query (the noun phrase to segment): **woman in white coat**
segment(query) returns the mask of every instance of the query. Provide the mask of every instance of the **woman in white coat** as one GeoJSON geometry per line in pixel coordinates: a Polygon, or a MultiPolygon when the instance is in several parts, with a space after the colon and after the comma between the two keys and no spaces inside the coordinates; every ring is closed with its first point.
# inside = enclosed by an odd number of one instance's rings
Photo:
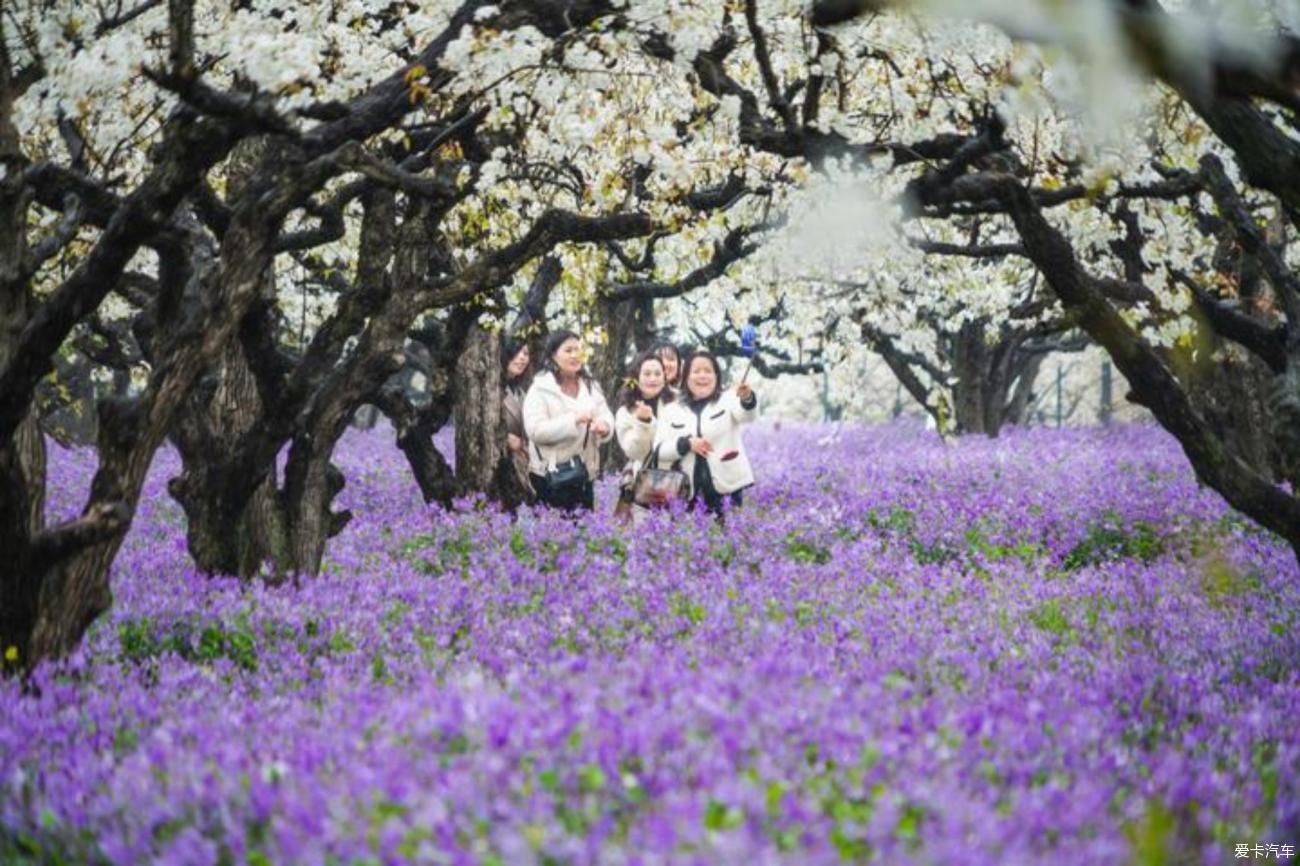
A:
{"type": "Polygon", "coordinates": [[[674,393],[667,386],[663,361],[653,349],[639,355],[629,369],[629,380],[623,391],[620,407],[615,416],[616,437],[621,449],[628,459],[620,486],[620,500],[617,512],[626,514],[632,503],[632,481],[652,450],[660,408],[674,399],[674,393]]]}
{"type": "Polygon", "coordinates": [[[722,391],[721,371],[715,356],[699,349],[688,357],[683,367],[683,389],[677,401],[665,407],[659,418],[656,445],[660,466],[667,467],[680,459],[680,467],[690,480],[692,501],[702,500],[710,511],[721,515],[724,499],[732,505],[741,504],[743,490],[754,483],[752,468],[743,444],[741,426],[756,417],[757,399],[751,387],[743,382],[730,391],[722,391]]]}
{"type": "Polygon", "coordinates": [[[547,338],[544,370],[534,380],[524,400],[523,421],[530,447],[530,473],[539,501],[550,506],[569,510],[594,508],[594,480],[599,470],[599,447],[612,436],[613,419],[602,391],[583,366],[581,342],[576,334],[566,330],[553,333],[547,338]],[[578,490],[556,487],[557,470],[567,470],[575,465],[575,459],[586,468],[586,480],[578,490]]]}

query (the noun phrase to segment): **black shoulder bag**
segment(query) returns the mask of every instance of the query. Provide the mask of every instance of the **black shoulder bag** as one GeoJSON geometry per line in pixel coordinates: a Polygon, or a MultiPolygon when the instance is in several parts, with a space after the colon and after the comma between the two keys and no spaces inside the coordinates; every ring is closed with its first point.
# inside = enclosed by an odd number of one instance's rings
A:
{"type": "MultiPolygon", "coordinates": [[[[544,476],[544,487],[538,493],[543,502],[555,507],[570,509],[585,505],[587,489],[591,480],[583,457],[590,433],[590,424],[588,424],[580,452],[572,457],[559,463],[544,476]]],[[[540,459],[542,453],[537,448],[540,459]]]]}

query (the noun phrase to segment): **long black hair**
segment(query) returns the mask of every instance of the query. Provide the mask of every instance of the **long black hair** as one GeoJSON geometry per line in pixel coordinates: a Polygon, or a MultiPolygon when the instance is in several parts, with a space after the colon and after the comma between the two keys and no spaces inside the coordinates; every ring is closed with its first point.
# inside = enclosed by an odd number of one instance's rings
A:
{"type": "Polygon", "coordinates": [[[657,362],[663,368],[662,359],[653,348],[638,355],[628,369],[628,378],[622,391],[621,398],[621,404],[630,410],[640,401],[648,402],[657,415],[658,405],[674,400],[675,392],[668,384],[666,378],[662,391],[654,398],[647,398],[642,395],[639,384],[639,379],[642,367],[649,362],[657,362]]]}
{"type": "Polygon", "coordinates": [[[713,402],[718,399],[723,390],[723,381],[721,368],[715,356],[710,352],[704,349],[697,349],[688,356],[681,369],[681,388],[679,400],[685,403],[694,404],[713,402]],[[698,359],[705,359],[713,368],[715,375],[715,385],[711,394],[702,399],[696,399],[690,392],[687,381],[693,364],[698,359]]]}
{"type": "Polygon", "coordinates": [[[517,355],[524,349],[529,348],[527,341],[517,336],[503,333],[501,340],[501,380],[504,389],[526,391],[530,385],[533,375],[534,364],[531,358],[528,366],[520,376],[513,380],[509,379],[508,368],[517,355]]]}
{"type": "MultiPolygon", "coordinates": [[[[545,357],[542,361],[542,369],[552,373],[559,380],[559,371],[554,359],[554,355],[563,344],[571,339],[581,341],[580,335],[570,330],[563,329],[549,333],[545,343],[545,357]]],[[[579,370],[578,375],[580,379],[590,385],[592,378],[584,363],[579,370]]]]}

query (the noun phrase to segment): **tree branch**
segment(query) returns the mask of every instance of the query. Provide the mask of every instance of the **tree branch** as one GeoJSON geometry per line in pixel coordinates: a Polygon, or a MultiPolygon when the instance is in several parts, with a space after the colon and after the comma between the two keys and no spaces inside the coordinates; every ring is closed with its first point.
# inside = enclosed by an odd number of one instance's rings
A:
{"type": "Polygon", "coordinates": [[[83,208],[75,195],[69,193],[65,199],[65,205],[62,217],[54,231],[29,250],[19,276],[20,281],[25,282],[33,277],[45,262],[57,255],[73,240],[82,224],[83,208]]]}
{"type": "Polygon", "coordinates": [[[164,0],[143,0],[132,8],[112,16],[101,19],[95,27],[95,36],[101,36],[117,28],[125,25],[147,12],[161,5],[164,0]]]}
{"type": "Polygon", "coordinates": [[[1010,176],[987,173],[965,187],[968,194],[996,198],[1010,215],[1032,261],[1038,266],[1067,310],[1089,334],[1106,349],[1132,387],[1136,400],[1150,409],[1164,427],[1178,438],[1198,477],[1221,494],[1230,503],[1291,542],[1300,537],[1300,502],[1262,476],[1229,449],[1192,405],[1186,391],[1155,350],[1112,307],[1096,287],[1097,282],[1084,271],[1067,239],[1048,222],[1028,191],[1010,176]]]}
{"type": "Polygon", "coordinates": [[[161,88],[173,93],[198,113],[221,119],[235,120],[257,131],[280,135],[293,139],[299,135],[296,127],[276,109],[274,100],[270,95],[259,90],[244,92],[222,91],[207,84],[197,77],[181,77],[170,71],[158,70],[144,65],[142,73],[161,88]]]}
{"type": "Polygon", "coordinates": [[[38,574],[48,569],[50,565],[67,558],[85,548],[111,540],[125,532],[131,521],[132,509],[127,503],[120,501],[95,503],[80,517],[44,531],[33,538],[31,544],[29,569],[38,574]]]}
{"type": "Polygon", "coordinates": [[[1225,172],[1221,161],[1212,154],[1205,154],[1200,161],[1202,172],[1206,178],[1208,190],[1215,200],[1243,250],[1255,258],[1261,265],[1276,293],[1286,316],[1289,328],[1300,330],[1300,281],[1278,253],[1267,241],[1252,214],[1248,211],[1225,172]]]}
{"type": "Polygon", "coordinates": [[[654,232],[655,224],[647,214],[629,213],[598,217],[587,217],[556,209],[544,212],[524,236],[517,241],[499,249],[486,253],[459,273],[435,279],[428,286],[429,306],[450,306],[467,300],[487,286],[501,285],[526,262],[564,242],[596,242],[642,236],[654,232]]]}
{"type": "Polygon", "coordinates": [[[227,154],[243,131],[231,125],[210,122],[190,123],[181,122],[172,128],[164,155],[156,168],[116,212],[95,245],[72,274],[32,316],[18,338],[8,364],[0,368],[0,441],[7,441],[25,415],[36,384],[51,368],[51,357],[76,324],[98,306],[141,245],[165,226],[176,206],[208,169],[227,154]]]}
{"type": "Polygon", "coordinates": [[[1287,366],[1285,328],[1281,325],[1270,327],[1245,313],[1212,296],[1194,280],[1182,271],[1170,271],[1177,281],[1190,291],[1199,308],[1215,331],[1223,337],[1239,344],[1258,356],[1277,374],[1285,373],[1287,366]]]}
{"type": "Polygon", "coordinates": [[[932,241],[920,238],[908,237],[908,243],[915,248],[927,253],[976,258],[1002,258],[1010,255],[1025,256],[1024,245],[1011,243],[976,245],[963,245],[932,241]]]}
{"type": "Polygon", "coordinates": [[[927,388],[916,373],[917,368],[924,369],[941,388],[946,381],[946,375],[928,360],[917,354],[904,352],[897,347],[892,338],[868,322],[860,312],[853,316],[859,325],[863,339],[883,360],[906,390],[929,414],[934,415],[937,411],[930,401],[931,388],[927,388]]]}
{"type": "Polygon", "coordinates": [[[169,36],[169,60],[170,74],[175,81],[190,81],[195,78],[194,53],[195,45],[194,22],[194,0],[168,0],[169,36]]]}
{"type": "Polygon", "coordinates": [[[510,328],[510,333],[519,333],[527,331],[532,325],[545,322],[547,306],[551,292],[562,276],[562,266],[558,255],[550,254],[542,259],[536,272],[515,319],[510,328]]]}
{"type": "Polygon", "coordinates": [[[744,14],[748,30],[753,41],[754,54],[766,90],[768,94],[769,103],[781,118],[788,132],[793,132],[799,127],[793,109],[782,93],[776,76],[773,70],[766,37],[757,19],[757,0],[745,0],[744,14]]]}
{"type": "Polygon", "coordinates": [[[755,227],[732,229],[721,244],[715,244],[713,256],[709,262],[693,270],[677,281],[670,283],[643,281],[615,285],[604,290],[603,296],[615,300],[627,300],[637,298],[650,298],[661,299],[677,297],[708,284],[725,273],[731,264],[751,254],[758,248],[758,244],[745,242],[747,238],[756,231],[755,227]]]}

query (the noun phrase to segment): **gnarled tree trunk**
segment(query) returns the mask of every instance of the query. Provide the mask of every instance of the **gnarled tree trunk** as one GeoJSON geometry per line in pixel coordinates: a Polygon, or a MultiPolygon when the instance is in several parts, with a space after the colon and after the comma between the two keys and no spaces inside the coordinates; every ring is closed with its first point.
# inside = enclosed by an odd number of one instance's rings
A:
{"type": "MultiPolygon", "coordinates": [[[[37,585],[23,578],[23,571],[35,565],[27,561],[31,544],[43,528],[45,485],[45,449],[33,410],[29,410],[7,442],[0,438],[0,561],[0,671],[24,663],[31,655],[29,640],[38,610],[37,585]]],[[[29,319],[32,302],[30,280],[24,268],[28,255],[26,235],[30,194],[19,181],[26,163],[12,118],[16,93],[7,56],[0,58],[0,184],[0,370],[12,360],[20,342],[20,336],[29,319]]]]}
{"type": "Polygon", "coordinates": [[[384,389],[376,399],[376,404],[389,419],[395,430],[398,447],[406,457],[414,478],[426,503],[438,502],[448,506],[456,494],[457,486],[455,472],[433,442],[433,436],[447,422],[447,406],[435,404],[422,410],[418,409],[396,389],[384,389]]]}
{"type": "Polygon", "coordinates": [[[1006,384],[990,364],[990,348],[985,341],[985,328],[983,323],[967,322],[950,339],[951,345],[953,380],[952,386],[954,419],[957,433],[981,433],[996,437],[1001,425],[1000,412],[993,411],[1005,403],[1006,384]]]}
{"type": "Polygon", "coordinates": [[[295,573],[313,575],[319,573],[328,540],[338,534],[351,521],[351,511],[334,512],[331,503],[345,485],[344,475],[329,460],[337,439],[315,446],[309,436],[296,441],[286,468],[285,486],[278,499],[284,512],[288,539],[287,558],[281,560],[284,569],[295,573]]]}
{"type": "Polygon", "coordinates": [[[954,381],[952,385],[954,417],[957,433],[977,433],[996,438],[1004,425],[1022,422],[1043,357],[1042,353],[1028,351],[1024,347],[1025,333],[1012,330],[992,342],[988,341],[988,329],[992,325],[986,320],[965,322],[949,340],[954,381]]]}
{"type": "Polygon", "coordinates": [[[476,323],[470,330],[455,368],[453,412],[455,432],[455,457],[457,482],[462,491],[490,491],[498,472],[499,464],[505,456],[501,403],[500,350],[496,336],[476,323]]]}
{"type": "Polygon", "coordinates": [[[1218,351],[1206,354],[1205,360],[1190,369],[1187,390],[1191,404],[1229,451],[1262,476],[1275,482],[1283,479],[1283,455],[1270,419],[1269,400],[1275,377],[1259,359],[1231,345],[1221,345],[1218,351]]]}
{"type": "MultiPolygon", "coordinates": [[[[199,569],[210,574],[228,574],[246,578],[256,575],[265,561],[284,551],[280,517],[277,513],[274,458],[253,469],[266,475],[252,490],[237,473],[251,471],[245,466],[236,471],[230,460],[251,431],[264,422],[265,406],[243,342],[236,339],[227,345],[185,400],[170,436],[182,460],[182,474],[169,480],[168,490],[185,512],[188,551],[199,569]]],[[[269,147],[265,138],[245,140],[232,152],[232,178],[227,188],[232,201],[243,193],[269,147]]],[[[275,292],[273,258],[268,251],[260,265],[259,299],[268,304],[275,292]]]]}
{"type": "Polygon", "coordinates": [[[1015,380],[1010,399],[1007,403],[1003,422],[1022,426],[1027,420],[1029,407],[1034,395],[1034,386],[1046,356],[1044,353],[1035,353],[1023,360],[1015,380]]]}
{"type": "Polygon", "coordinates": [[[203,572],[252,577],[276,551],[276,529],[280,523],[276,510],[274,466],[267,467],[267,476],[248,497],[238,488],[226,460],[253,426],[261,422],[261,399],[242,346],[236,341],[228,345],[206,379],[189,396],[171,437],[182,459],[182,472],[168,482],[168,490],[184,510],[187,520],[186,534],[189,553],[203,572]]]}
{"type": "MultiPolygon", "coordinates": [[[[598,301],[598,311],[606,336],[605,342],[597,347],[589,367],[603,391],[612,412],[616,412],[627,375],[627,368],[634,355],[643,348],[648,348],[653,331],[653,300],[649,298],[616,299],[603,298],[598,301]]],[[[607,471],[618,471],[628,460],[613,438],[603,453],[603,468],[607,471]]]]}

